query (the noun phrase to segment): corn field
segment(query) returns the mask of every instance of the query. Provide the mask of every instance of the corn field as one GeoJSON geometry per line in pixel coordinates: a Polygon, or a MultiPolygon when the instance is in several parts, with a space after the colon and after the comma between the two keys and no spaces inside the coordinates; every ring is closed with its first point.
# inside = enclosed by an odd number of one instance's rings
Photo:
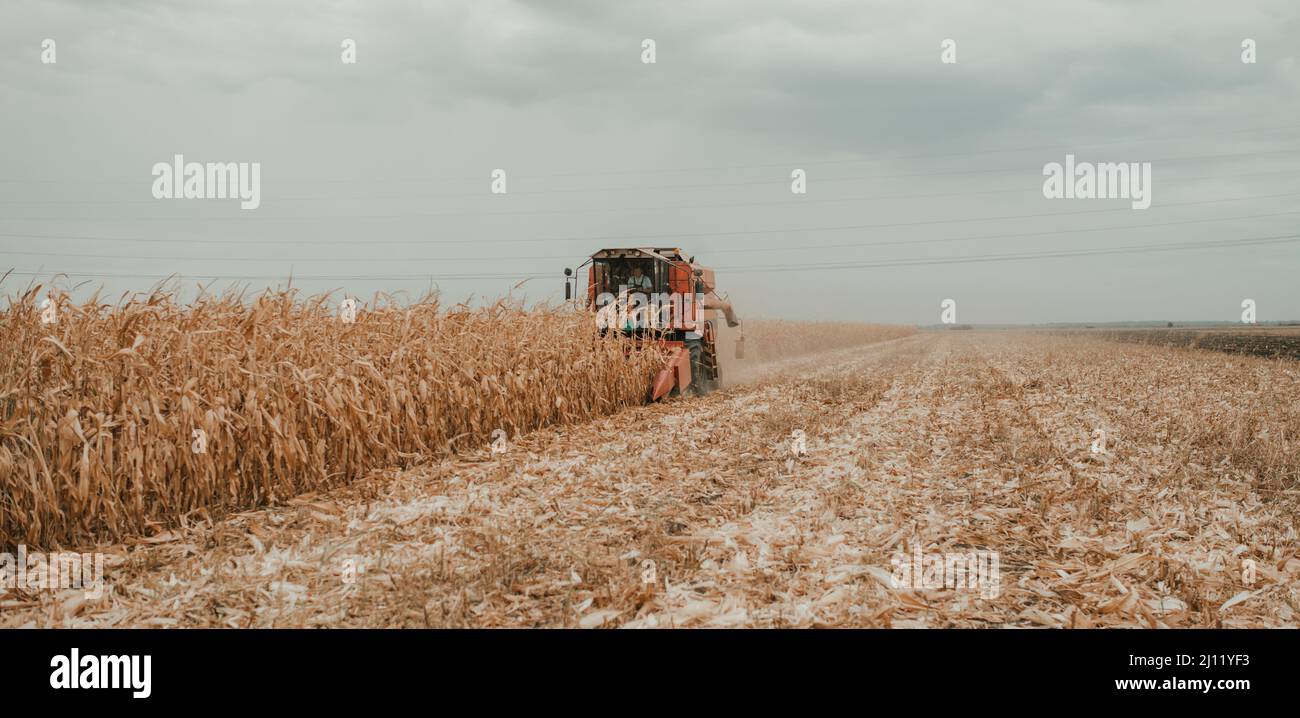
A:
{"type": "Polygon", "coordinates": [[[55,296],[53,306],[38,307],[39,285],[12,299],[0,313],[3,374],[0,404],[0,545],[58,546],[117,539],[278,501],[298,494],[345,484],[377,468],[408,465],[548,425],[575,422],[641,402],[662,359],[656,351],[631,352],[619,338],[599,339],[588,316],[564,310],[530,310],[502,302],[486,308],[442,307],[433,295],[405,307],[380,296],[346,322],[328,295],[302,299],[293,291],[267,292],[250,301],[238,295],[205,296],[186,306],[165,290],[105,305],[97,296],[80,305],[55,296]]]}
{"type": "Polygon", "coordinates": [[[104,548],[114,591],[92,600],[72,591],[33,596],[0,616],[0,626],[19,627],[815,627],[1285,627],[1300,617],[1300,556],[1296,550],[1300,465],[1300,376],[1293,362],[1112,341],[1096,334],[928,331],[893,341],[771,364],[768,377],[699,398],[627,408],[612,415],[512,437],[507,452],[481,448],[409,468],[379,471],[348,485],[104,548]],[[995,551],[1001,568],[979,588],[897,582],[898,560],[995,551]]]}

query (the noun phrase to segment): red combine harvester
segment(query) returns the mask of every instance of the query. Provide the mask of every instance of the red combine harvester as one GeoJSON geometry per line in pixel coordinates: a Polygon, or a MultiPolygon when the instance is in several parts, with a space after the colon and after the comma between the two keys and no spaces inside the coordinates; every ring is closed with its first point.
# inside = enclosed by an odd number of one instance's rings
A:
{"type": "MultiPolygon", "coordinates": [[[[586,291],[579,297],[583,307],[594,312],[597,324],[603,332],[616,331],[635,338],[638,344],[654,342],[668,350],[671,357],[650,386],[649,399],[654,401],[671,394],[706,393],[719,386],[722,378],[722,347],[734,342],[736,359],[743,358],[743,337],[728,335],[727,330],[740,327],[740,323],[728,302],[717,295],[713,270],[697,265],[678,248],[616,248],[597,251],[577,269],[588,267],[586,291]]],[[[570,301],[574,297],[573,270],[566,269],[565,298],[570,301]]]]}

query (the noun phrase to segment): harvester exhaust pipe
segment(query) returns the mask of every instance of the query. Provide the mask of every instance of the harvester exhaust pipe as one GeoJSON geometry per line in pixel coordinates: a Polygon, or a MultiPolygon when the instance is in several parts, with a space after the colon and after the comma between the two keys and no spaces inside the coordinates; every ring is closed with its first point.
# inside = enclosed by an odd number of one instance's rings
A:
{"type": "Polygon", "coordinates": [[[565,300],[569,302],[572,298],[572,287],[570,279],[572,275],[572,269],[568,268],[565,268],[564,273],[566,278],[565,281],[565,300]]]}

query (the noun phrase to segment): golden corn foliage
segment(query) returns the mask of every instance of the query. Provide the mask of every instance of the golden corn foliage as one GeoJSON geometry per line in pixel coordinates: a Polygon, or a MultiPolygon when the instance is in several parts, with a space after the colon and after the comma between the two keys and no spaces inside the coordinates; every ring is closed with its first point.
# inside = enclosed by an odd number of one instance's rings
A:
{"type": "Polygon", "coordinates": [[[650,378],[663,362],[657,351],[626,353],[626,341],[598,338],[589,315],[562,310],[526,310],[501,302],[488,308],[440,307],[435,296],[404,307],[382,297],[357,312],[354,323],[342,322],[330,297],[299,298],[295,292],[268,292],[249,302],[235,295],[207,296],[185,306],[166,290],[110,306],[94,298],[79,306],[58,298],[54,323],[42,323],[37,286],[0,309],[0,367],[0,545],[56,546],[117,539],[183,520],[213,516],[345,483],[377,468],[400,465],[491,442],[496,428],[511,436],[543,426],[581,420],[645,400],[650,378]],[[196,429],[207,435],[200,454],[196,429]]]}

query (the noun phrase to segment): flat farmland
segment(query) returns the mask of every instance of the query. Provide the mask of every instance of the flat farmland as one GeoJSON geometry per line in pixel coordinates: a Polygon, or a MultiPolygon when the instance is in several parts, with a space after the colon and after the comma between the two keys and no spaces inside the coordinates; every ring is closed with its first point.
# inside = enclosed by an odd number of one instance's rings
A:
{"type": "Polygon", "coordinates": [[[505,443],[403,469],[381,470],[348,485],[106,546],[111,593],[93,601],[74,594],[10,594],[0,605],[0,626],[815,627],[1265,627],[1295,625],[1300,603],[1297,501],[1300,495],[1300,363],[1111,340],[1099,334],[973,332],[925,333],[773,363],[747,381],[710,395],[624,409],[588,420],[521,433],[505,443]],[[898,588],[891,578],[895,558],[915,550],[934,553],[990,551],[1000,555],[1001,589],[993,599],[962,590],[898,588]]]}
{"type": "Polygon", "coordinates": [[[1105,336],[1121,341],[1210,350],[1256,356],[1300,359],[1300,327],[1290,326],[1271,326],[1267,327],[1232,327],[1108,330],[1101,332],[1105,336]]]}

